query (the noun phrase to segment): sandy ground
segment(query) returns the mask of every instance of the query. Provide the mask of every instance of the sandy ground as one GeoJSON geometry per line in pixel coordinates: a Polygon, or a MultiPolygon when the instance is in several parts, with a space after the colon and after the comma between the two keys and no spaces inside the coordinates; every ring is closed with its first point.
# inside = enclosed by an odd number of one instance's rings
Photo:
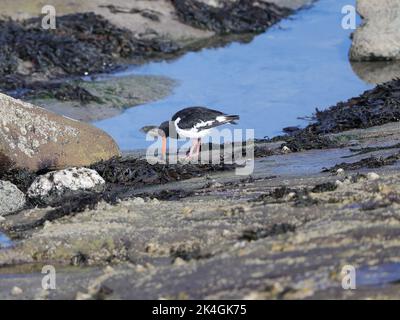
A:
{"type": "Polygon", "coordinates": [[[100,203],[96,209],[54,220],[35,228],[33,223],[47,214],[50,209],[34,209],[7,217],[1,226],[19,238],[14,248],[0,251],[1,298],[68,298],[147,299],[174,298],[189,299],[193,298],[288,299],[319,298],[399,298],[398,275],[400,246],[399,183],[398,164],[377,168],[362,168],[339,175],[321,172],[323,168],[344,162],[355,162],[371,156],[387,157],[400,149],[386,149],[358,155],[351,148],[394,145],[400,141],[400,124],[394,123],[365,130],[353,130],[334,136],[347,144],[344,148],[284,154],[257,159],[251,180],[228,172],[169,184],[138,189],[134,193],[156,194],[162,190],[182,190],[186,193],[181,200],[163,201],[147,198],[133,198],[115,205],[100,203]],[[41,289],[41,267],[45,264],[56,265],[58,290],[46,291],[41,289]],[[357,290],[343,290],[341,284],[341,270],[344,265],[353,265],[358,271],[357,290]],[[15,285],[24,291],[16,296],[10,293],[15,285]],[[388,281],[381,277],[387,269],[392,270],[388,281]],[[280,197],[279,193],[282,187],[291,188],[280,197]],[[326,187],[327,181],[338,187],[334,190],[326,187]]]}

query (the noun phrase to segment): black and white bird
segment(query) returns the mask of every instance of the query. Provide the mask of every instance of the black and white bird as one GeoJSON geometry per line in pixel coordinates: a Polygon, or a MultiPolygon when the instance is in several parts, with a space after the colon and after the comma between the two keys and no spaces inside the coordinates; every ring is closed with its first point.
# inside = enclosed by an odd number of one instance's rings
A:
{"type": "Polygon", "coordinates": [[[201,144],[201,139],[209,135],[213,128],[226,124],[236,124],[235,120],[239,120],[239,115],[229,115],[217,110],[210,109],[205,107],[188,107],[179,111],[173,115],[170,121],[165,121],[159,126],[147,126],[142,128],[141,131],[156,136],[162,136],[162,154],[165,155],[166,151],[166,138],[190,138],[192,141],[192,145],[188,154],[189,158],[199,153],[201,144]]]}
{"type": "Polygon", "coordinates": [[[192,141],[192,145],[188,156],[191,157],[199,153],[201,144],[201,139],[209,135],[213,128],[226,124],[236,124],[235,120],[239,120],[239,115],[229,115],[217,110],[215,110],[203,107],[188,107],[177,112],[171,119],[175,127],[177,134],[181,137],[190,138],[192,141]]]}

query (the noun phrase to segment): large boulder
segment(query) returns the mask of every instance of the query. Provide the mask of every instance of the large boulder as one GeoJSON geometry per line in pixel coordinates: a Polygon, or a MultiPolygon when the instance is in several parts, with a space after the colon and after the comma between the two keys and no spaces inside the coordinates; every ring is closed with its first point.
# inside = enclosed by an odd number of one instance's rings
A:
{"type": "Polygon", "coordinates": [[[8,214],[19,210],[24,207],[26,202],[24,193],[18,189],[15,185],[8,181],[4,181],[0,180],[0,216],[8,214]]]}
{"type": "Polygon", "coordinates": [[[101,130],[85,123],[61,116],[20,100],[15,99],[0,93],[0,152],[3,158],[8,158],[16,167],[29,169],[34,171],[47,168],[60,169],[73,166],[87,166],[96,162],[120,155],[118,146],[111,137],[101,130]]]}
{"type": "Polygon", "coordinates": [[[51,204],[62,201],[65,197],[76,196],[84,192],[90,191],[91,192],[99,192],[103,191],[105,184],[104,179],[94,170],[86,168],[70,168],[62,170],[50,172],[44,175],[37,177],[28,190],[28,196],[33,200],[35,200],[40,203],[51,204]]]}
{"type": "Polygon", "coordinates": [[[357,10],[364,20],[362,25],[356,31],[353,35],[353,43],[350,52],[350,59],[354,61],[396,60],[400,59],[400,0],[357,0],[357,10]]]}

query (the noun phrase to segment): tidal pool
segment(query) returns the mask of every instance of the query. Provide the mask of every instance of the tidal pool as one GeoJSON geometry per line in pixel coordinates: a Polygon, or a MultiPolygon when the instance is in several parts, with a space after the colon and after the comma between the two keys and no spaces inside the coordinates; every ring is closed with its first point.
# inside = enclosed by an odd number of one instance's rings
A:
{"type": "Polygon", "coordinates": [[[3,248],[9,247],[12,243],[10,239],[7,236],[0,232],[0,249],[3,248]]]}
{"type": "Polygon", "coordinates": [[[344,30],[341,23],[343,16],[341,12],[344,5],[355,4],[355,0],[319,0],[311,8],[302,10],[271,28],[266,32],[257,36],[249,43],[232,43],[224,47],[188,53],[176,60],[151,63],[138,67],[132,67],[114,76],[122,76],[130,74],[151,75],[162,75],[178,80],[179,84],[170,96],[162,100],[128,109],[120,115],[94,124],[109,133],[117,142],[122,150],[144,149],[151,144],[139,130],[143,125],[158,124],[170,118],[177,111],[186,106],[203,105],[232,114],[238,114],[241,118],[237,128],[255,130],[255,137],[273,136],[281,133],[282,128],[295,125],[305,126],[308,122],[297,118],[312,115],[316,108],[323,109],[359,94],[373,86],[360,79],[353,71],[348,58],[348,52],[351,44],[350,35],[353,30],[344,30]]]}

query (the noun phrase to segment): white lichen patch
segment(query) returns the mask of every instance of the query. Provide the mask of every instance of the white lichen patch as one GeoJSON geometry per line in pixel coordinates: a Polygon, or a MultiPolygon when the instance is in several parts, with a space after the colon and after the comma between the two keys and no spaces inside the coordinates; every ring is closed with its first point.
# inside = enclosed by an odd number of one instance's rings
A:
{"type": "Polygon", "coordinates": [[[105,183],[104,179],[94,170],[86,168],[74,168],[76,167],[63,170],[50,172],[35,179],[28,191],[28,197],[38,199],[45,201],[51,199],[48,201],[54,201],[62,197],[66,194],[72,192],[93,190],[95,191],[103,186],[105,183]]]}
{"type": "Polygon", "coordinates": [[[1,139],[12,149],[18,148],[18,150],[27,156],[32,157],[42,145],[52,142],[57,143],[61,137],[75,137],[79,135],[79,130],[71,126],[50,119],[44,110],[31,104],[15,99],[0,93],[0,120],[1,118],[0,135],[1,139]]]}

